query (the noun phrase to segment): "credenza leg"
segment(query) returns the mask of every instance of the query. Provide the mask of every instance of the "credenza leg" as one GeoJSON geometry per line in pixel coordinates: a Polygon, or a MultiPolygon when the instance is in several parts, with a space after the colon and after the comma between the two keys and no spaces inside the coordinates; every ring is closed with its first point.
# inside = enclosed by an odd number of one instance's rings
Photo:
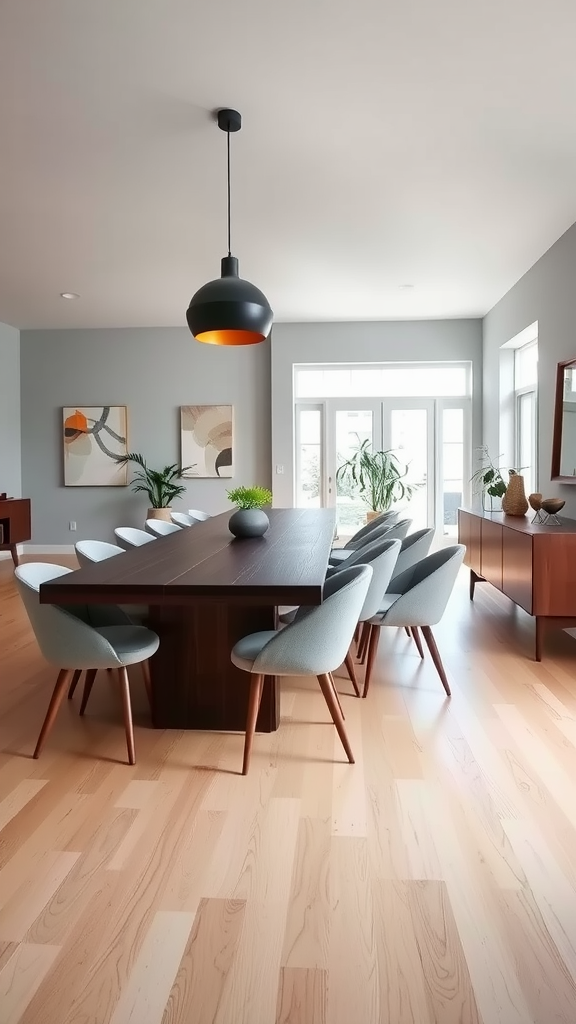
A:
{"type": "Polygon", "coordinates": [[[474,596],[475,585],[478,579],[478,577],[474,570],[470,569],[470,573],[469,594],[470,600],[473,600],[474,596]]]}
{"type": "Polygon", "coordinates": [[[545,617],[540,616],[536,616],[535,627],[535,660],[539,663],[542,659],[542,651],[545,628],[545,617]]]}
{"type": "Polygon", "coordinates": [[[14,565],[15,568],[19,566],[19,558],[16,544],[10,544],[10,550],[11,554],[14,565]]]}

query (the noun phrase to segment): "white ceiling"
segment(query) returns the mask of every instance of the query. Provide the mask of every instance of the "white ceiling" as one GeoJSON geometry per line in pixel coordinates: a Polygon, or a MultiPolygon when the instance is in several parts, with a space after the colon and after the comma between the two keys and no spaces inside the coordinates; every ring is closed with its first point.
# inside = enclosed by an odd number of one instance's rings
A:
{"type": "Polygon", "coordinates": [[[0,320],[22,327],[182,325],[192,292],[219,273],[219,258],[225,254],[225,138],[211,118],[216,107],[233,105],[243,113],[244,129],[233,138],[233,252],[239,257],[241,273],[265,291],[279,320],[339,320],[482,315],[576,219],[576,59],[576,4],[571,0],[189,0],[0,0],[0,320]],[[63,302],[61,291],[79,292],[80,301],[63,302]]]}

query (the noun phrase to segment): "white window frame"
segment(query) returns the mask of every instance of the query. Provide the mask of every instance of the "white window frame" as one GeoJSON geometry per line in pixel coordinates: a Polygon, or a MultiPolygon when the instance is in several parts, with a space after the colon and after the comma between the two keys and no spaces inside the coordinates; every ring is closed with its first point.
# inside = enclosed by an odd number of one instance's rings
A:
{"type": "Polygon", "coordinates": [[[538,339],[536,338],[521,346],[516,347],[514,351],[514,466],[522,473],[521,451],[522,445],[521,399],[527,395],[532,395],[532,430],[531,445],[533,461],[532,468],[533,477],[532,482],[534,489],[537,490],[539,474],[538,463],[538,379],[533,383],[516,388],[516,361],[519,353],[533,347],[538,348],[538,339]]]}

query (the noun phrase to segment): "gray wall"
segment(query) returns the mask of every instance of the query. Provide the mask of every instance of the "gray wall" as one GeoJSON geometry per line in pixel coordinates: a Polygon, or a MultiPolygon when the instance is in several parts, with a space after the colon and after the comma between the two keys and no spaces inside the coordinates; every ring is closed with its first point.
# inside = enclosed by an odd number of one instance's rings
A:
{"type": "Polygon", "coordinates": [[[482,325],[480,319],[456,319],[452,320],[310,323],[276,324],[272,332],[272,465],[284,465],[284,475],[273,475],[274,503],[280,506],[293,504],[293,367],[295,363],[316,362],[353,362],[471,360],[473,365],[473,446],[479,445],[481,440],[482,389],[482,325]]]}
{"type": "Polygon", "coordinates": [[[489,312],[483,320],[484,391],[484,440],[494,457],[503,451],[504,440],[500,432],[500,408],[499,363],[501,346],[534,322],[538,320],[539,364],[538,453],[538,488],[546,496],[560,496],[566,500],[565,515],[576,517],[576,486],[551,483],[551,456],[556,366],[559,361],[576,357],[576,225],[573,225],[489,312]]]}
{"type": "Polygon", "coordinates": [[[20,420],[20,336],[18,330],[0,322],[0,492],[6,491],[8,495],[18,497],[22,496],[21,481],[21,443],[20,420]]]}
{"type": "Polygon", "coordinates": [[[174,505],[183,511],[190,506],[216,513],[230,507],[225,490],[239,484],[270,486],[270,343],[236,349],[207,346],[194,341],[186,328],[159,328],[155,329],[23,331],[21,337],[22,459],[24,493],[32,498],[34,544],[70,544],[81,538],[112,540],[115,525],[143,525],[147,506],[146,496],[133,494],[130,488],[63,487],[62,405],[128,405],[128,433],[130,450],[141,452],[153,468],[180,460],[179,406],[187,404],[234,404],[235,437],[234,441],[235,477],[231,480],[201,479],[187,482],[187,494],[174,505]],[[69,532],[69,520],[77,521],[77,533],[69,532]]]}

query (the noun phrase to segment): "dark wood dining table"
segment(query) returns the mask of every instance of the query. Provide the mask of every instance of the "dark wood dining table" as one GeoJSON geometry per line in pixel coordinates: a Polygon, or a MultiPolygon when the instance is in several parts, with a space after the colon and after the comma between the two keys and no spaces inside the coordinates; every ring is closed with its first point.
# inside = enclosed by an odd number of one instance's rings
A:
{"type": "MultiPolygon", "coordinates": [[[[276,605],[319,605],[334,534],[335,511],[327,509],[269,509],[270,528],[262,538],[234,539],[228,529],[228,512],[121,554],[40,585],[40,602],[61,605],[106,603],[147,605],[147,624],[160,635],[160,647],[151,660],[153,725],[160,728],[242,731],[245,727],[250,675],[236,668],[230,660],[231,649],[238,640],[249,633],[274,629],[276,605]]],[[[263,694],[257,730],[271,732],[279,726],[279,688],[275,679],[270,678],[263,694]]]]}

